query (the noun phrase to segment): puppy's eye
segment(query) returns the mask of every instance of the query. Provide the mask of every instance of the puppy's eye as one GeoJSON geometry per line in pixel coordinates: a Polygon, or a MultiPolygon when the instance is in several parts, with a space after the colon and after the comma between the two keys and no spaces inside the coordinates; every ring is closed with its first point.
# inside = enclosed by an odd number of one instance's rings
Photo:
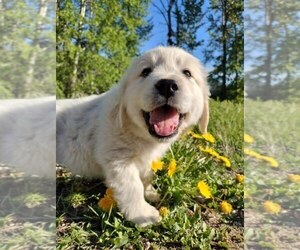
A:
{"type": "Polygon", "coordinates": [[[141,76],[143,77],[147,77],[152,71],[152,69],[150,68],[146,68],[142,70],[144,71],[141,72],[141,76]]]}
{"type": "Polygon", "coordinates": [[[182,70],[183,74],[187,76],[188,77],[192,77],[191,72],[188,70],[183,70],[183,72],[182,70]]]}

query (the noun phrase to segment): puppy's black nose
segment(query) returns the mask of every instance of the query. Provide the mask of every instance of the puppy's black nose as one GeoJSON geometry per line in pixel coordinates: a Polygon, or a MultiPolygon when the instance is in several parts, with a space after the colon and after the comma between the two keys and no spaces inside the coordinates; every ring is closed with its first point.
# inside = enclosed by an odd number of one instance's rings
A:
{"type": "Polygon", "coordinates": [[[159,94],[167,98],[168,98],[175,95],[175,92],[178,91],[178,86],[174,80],[170,79],[160,79],[155,85],[156,89],[158,90],[159,94]]]}

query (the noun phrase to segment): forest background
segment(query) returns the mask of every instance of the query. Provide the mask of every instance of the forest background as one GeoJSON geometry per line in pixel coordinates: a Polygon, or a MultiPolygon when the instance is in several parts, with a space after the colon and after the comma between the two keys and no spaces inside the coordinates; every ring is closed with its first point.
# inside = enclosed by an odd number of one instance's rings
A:
{"type": "Polygon", "coordinates": [[[0,33],[2,38],[0,42],[0,98],[21,98],[56,94],[58,98],[68,98],[101,93],[117,82],[129,65],[132,58],[144,52],[146,48],[162,45],[172,45],[184,48],[202,61],[209,73],[208,78],[213,98],[242,100],[244,93],[244,79],[248,97],[265,99],[276,99],[295,98],[299,84],[299,72],[295,71],[299,63],[299,51],[296,46],[299,36],[297,7],[299,3],[276,1],[250,1],[245,3],[246,13],[243,1],[205,0],[134,1],[118,0],[110,1],[64,0],[55,2],[48,0],[14,0],[10,1],[0,0],[0,33]],[[244,49],[244,17],[246,26],[245,52],[244,49]],[[244,54],[246,55],[244,75],[244,54]],[[53,31],[56,27],[56,38],[53,31]]]}

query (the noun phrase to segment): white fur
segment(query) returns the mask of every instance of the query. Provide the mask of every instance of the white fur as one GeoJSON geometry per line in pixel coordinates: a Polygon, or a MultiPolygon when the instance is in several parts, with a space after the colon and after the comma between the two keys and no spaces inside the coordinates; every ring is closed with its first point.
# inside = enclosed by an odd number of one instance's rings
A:
{"type": "Polygon", "coordinates": [[[158,199],[151,186],[152,172],[150,167],[152,161],[161,157],[182,132],[200,121],[200,125],[203,131],[206,130],[208,115],[208,100],[209,92],[206,82],[206,75],[201,65],[196,58],[178,48],[170,47],[159,47],[148,52],[134,60],[131,67],[120,82],[109,91],[99,96],[94,96],[78,99],[57,101],[57,162],[68,166],[73,173],[93,178],[104,178],[106,185],[114,189],[114,196],[120,210],[128,220],[132,221],[142,226],[158,222],[160,218],[158,211],[152,206],[146,202],[144,196],[149,199],[158,199]],[[142,110],[148,112],[166,103],[166,98],[158,94],[154,85],[161,79],[174,79],[178,83],[179,90],[176,95],[168,99],[168,104],[176,108],[181,113],[186,114],[179,129],[179,133],[174,137],[163,140],[153,137],[149,132],[142,114],[142,110]],[[154,70],[148,77],[144,78],[139,75],[145,67],[150,67],[154,70]],[[194,77],[189,78],[181,72],[185,69],[189,69],[194,77]]]}
{"type": "Polygon", "coordinates": [[[29,99],[22,99],[0,100],[0,163],[10,165],[18,168],[28,174],[33,175],[46,176],[55,179],[55,132],[56,128],[55,123],[55,97],[45,97],[47,98],[29,99]]]}

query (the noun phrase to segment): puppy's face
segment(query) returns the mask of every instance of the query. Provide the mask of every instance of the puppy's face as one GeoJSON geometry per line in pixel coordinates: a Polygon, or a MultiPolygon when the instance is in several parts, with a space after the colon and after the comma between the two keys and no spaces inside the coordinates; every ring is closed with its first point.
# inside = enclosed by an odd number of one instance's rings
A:
{"type": "Polygon", "coordinates": [[[140,136],[153,140],[170,141],[174,140],[183,131],[192,125],[197,124],[205,108],[205,102],[207,101],[209,93],[206,83],[206,75],[199,61],[191,55],[178,48],[164,47],[160,47],[146,53],[135,60],[132,66],[126,76],[126,85],[124,95],[124,104],[127,113],[134,124],[138,126],[140,136]]]}

